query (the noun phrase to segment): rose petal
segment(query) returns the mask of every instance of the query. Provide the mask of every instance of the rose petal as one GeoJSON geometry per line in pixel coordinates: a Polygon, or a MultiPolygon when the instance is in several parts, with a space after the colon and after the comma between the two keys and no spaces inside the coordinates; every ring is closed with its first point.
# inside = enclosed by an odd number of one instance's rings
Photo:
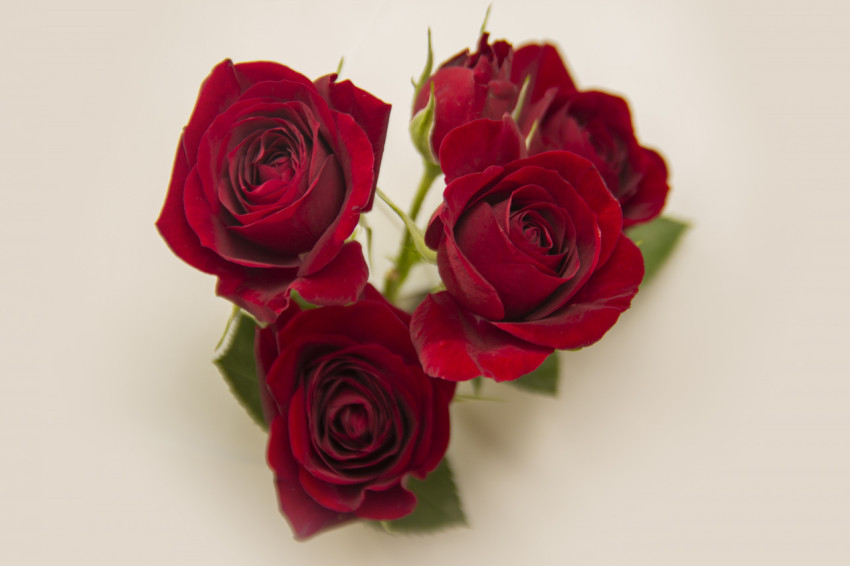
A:
{"type": "Polygon", "coordinates": [[[292,282],[291,289],[297,291],[306,301],[319,305],[342,304],[354,302],[366,284],[368,277],[368,267],[363,256],[361,246],[357,241],[344,244],[332,261],[317,272],[302,276],[292,282]]]}
{"type": "MultiPolygon", "coordinates": [[[[274,328],[270,326],[265,328],[257,327],[255,334],[254,350],[261,405],[265,422],[269,424],[278,416],[280,412],[269,390],[266,379],[279,353],[275,340],[274,328]]],[[[291,307],[298,310],[297,304],[292,302],[291,307]]]]}
{"type": "Polygon", "coordinates": [[[492,324],[522,340],[547,347],[562,349],[572,349],[584,347],[596,342],[613,326],[621,313],[629,307],[643,277],[644,269],[640,250],[626,237],[622,235],[607,262],[593,274],[590,279],[565,307],[545,318],[526,322],[496,322],[492,324]]]}
{"type": "Polygon", "coordinates": [[[664,206],[669,189],[667,181],[668,173],[664,159],[656,152],[650,149],[643,149],[643,154],[645,172],[635,196],[623,205],[624,227],[650,220],[659,215],[664,206]]]}
{"type": "Polygon", "coordinates": [[[195,107],[183,133],[185,148],[191,162],[194,162],[201,138],[214,119],[238,99],[243,90],[237,78],[232,61],[228,59],[218,64],[204,81],[200,89],[195,107]]]}
{"type": "Polygon", "coordinates": [[[414,459],[423,463],[412,472],[422,480],[440,464],[448,447],[450,436],[450,422],[449,405],[454,396],[457,383],[440,379],[429,379],[433,391],[429,397],[430,405],[425,406],[424,410],[431,418],[430,426],[423,426],[423,430],[427,430],[431,434],[428,443],[420,436],[420,444],[417,454],[414,459]]]}
{"type": "Polygon", "coordinates": [[[444,285],[451,291],[453,296],[469,310],[490,319],[499,320],[505,318],[505,308],[497,291],[475,267],[458,247],[453,234],[448,233],[441,243],[438,249],[437,260],[438,269],[444,285]]]}
{"type": "Polygon", "coordinates": [[[533,165],[558,172],[561,177],[572,185],[596,215],[601,237],[601,244],[599,256],[599,264],[604,263],[610,255],[619,238],[622,227],[622,214],[619,203],[607,188],[592,163],[586,159],[569,152],[553,151],[532,156],[505,168],[506,172],[533,165]]]}
{"type": "Polygon", "coordinates": [[[310,85],[313,83],[305,76],[283,65],[277,63],[264,61],[251,62],[239,63],[235,65],[236,77],[244,91],[255,84],[266,81],[286,81],[310,85]]]}
{"type": "MultiPolygon", "coordinates": [[[[458,252],[464,259],[476,258],[468,261],[474,268],[474,274],[481,277],[481,282],[473,286],[467,277],[457,282],[457,274],[467,275],[470,270],[453,270],[454,277],[451,287],[446,281],[446,287],[455,299],[464,298],[463,303],[485,307],[471,310],[491,320],[510,319],[523,316],[541,303],[567,281],[557,274],[548,274],[534,261],[530,261],[526,254],[515,246],[500,228],[491,207],[482,204],[472,208],[456,226],[455,236],[458,243],[458,252]],[[497,292],[499,303],[503,308],[502,316],[491,316],[499,312],[492,308],[486,308],[494,301],[481,302],[481,289],[487,289],[491,286],[497,292]]],[[[447,260],[452,257],[446,253],[447,260]]]]}
{"type": "Polygon", "coordinates": [[[222,270],[218,273],[219,279],[216,288],[217,295],[226,298],[253,315],[261,322],[268,323],[273,322],[277,317],[290,303],[287,291],[290,285],[295,278],[295,270],[279,269],[253,269],[234,266],[226,270],[222,270]]]}
{"type": "Polygon", "coordinates": [[[439,149],[440,164],[448,183],[461,176],[486,170],[489,166],[506,164],[525,156],[525,142],[511,116],[506,113],[502,120],[479,119],[455,128],[446,134],[439,149]]]}
{"type": "Polygon", "coordinates": [[[411,513],[416,505],[416,497],[410,492],[399,485],[397,485],[387,490],[379,491],[366,490],[363,502],[355,513],[360,517],[372,520],[391,520],[398,519],[411,513]]]}
{"type": "Polygon", "coordinates": [[[184,148],[183,137],[181,137],[176,154],[171,180],[164,205],[156,224],[158,230],[168,245],[176,255],[194,267],[207,273],[217,273],[223,269],[224,261],[214,252],[202,246],[197,235],[187,221],[184,206],[184,190],[189,170],[188,162],[184,148]]]}
{"type": "Polygon", "coordinates": [[[299,468],[299,480],[304,491],[320,505],[334,511],[346,513],[354,511],[362,505],[365,496],[364,487],[360,485],[340,485],[320,480],[305,468],[299,468]]]}
{"type": "Polygon", "coordinates": [[[479,376],[491,377],[497,381],[513,380],[536,369],[554,349],[529,343],[501,331],[488,322],[471,315],[459,307],[445,291],[427,297],[414,313],[411,324],[411,335],[424,369],[427,374],[454,381],[464,381],[479,376]]]}
{"type": "Polygon", "coordinates": [[[295,268],[298,264],[297,258],[279,254],[242,238],[228,227],[219,216],[216,207],[204,196],[197,166],[190,173],[185,186],[183,207],[189,224],[199,240],[201,245],[215,252],[230,263],[249,268],[295,268]]]}
{"type": "MultiPolygon", "coordinates": [[[[357,87],[349,81],[335,82],[338,77],[334,74],[321,77],[315,81],[316,88],[327,101],[331,109],[350,115],[366,135],[371,145],[374,158],[373,171],[374,187],[376,185],[382,159],[391,106],[369,93],[357,87]]],[[[363,208],[364,212],[371,210],[374,191],[369,201],[363,208]]]]}
{"type": "Polygon", "coordinates": [[[298,539],[304,539],[331,527],[353,519],[353,515],[336,512],[320,505],[304,491],[298,479],[298,468],[291,455],[285,418],[277,418],[271,423],[267,455],[269,465],[275,472],[275,480],[280,508],[298,539]]]}
{"type": "Polygon", "coordinates": [[[249,225],[231,227],[230,231],[268,249],[287,257],[310,251],[318,240],[333,223],[344,201],[345,186],[342,173],[334,157],[330,154],[322,164],[317,177],[311,181],[305,193],[297,200],[284,208],[249,225]]]}
{"type": "MultiPolygon", "coordinates": [[[[312,273],[326,266],[357,226],[360,215],[372,200],[374,194],[373,159],[366,136],[349,115],[334,112],[337,136],[335,155],[343,172],[348,172],[344,179],[345,187],[339,187],[345,191],[346,199],[336,219],[327,228],[324,233],[317,241],[312,250],[302,257],[301,273],[312,273]]],[[[362,284],[358,289],[358,295],[361,288],[362,284]]]]}

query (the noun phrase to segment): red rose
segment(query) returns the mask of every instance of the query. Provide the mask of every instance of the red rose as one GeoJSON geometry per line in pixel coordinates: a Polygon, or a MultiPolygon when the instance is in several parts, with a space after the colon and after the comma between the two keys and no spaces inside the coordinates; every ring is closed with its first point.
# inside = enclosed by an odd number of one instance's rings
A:
{"type": "Polygon", "coordinates": [[[410,329],[425,372],[451,380],[466,380],[481,375],[501,381],[515,379],[535,369],[555,349],[576,349],[598,341],[629,305],[643,276],[643,262],[639,250],[622,232],[621,209],[591,162],[570,152],[553,151],[522,159],[522,142],[515,124],[507,117],[502,123],[482,119],[455,130],[443,141],[441,159],[448,181],[443,202],[433,216],[426,233],[426,243],[437,252],[437,263],[446,291],[427,297],[414,313],[410,329]],[[478,172],[457,171],[452,168],[475,161],[478,172]]]}
{"type": "Polygon", "coordinates": [[[551,111],[543,120],[529,144],[529,153],[533,154],[558,149],[574,152],[592,161],[599,171],[611,191],[622,206],[625,226],[650,220],[661,212],[668,192],[667,171],[663,158],[655,151],[640,146],[635,137],[628,105],[624,99],[603,92],[585,91],[575,94],[559,108],[551,111]]]}
{"type": "Polygon", "coordinates": [[[445,135],[454,128],[479,118],[501,119],[502,115],[513,110],[517,102],[519,87],[511,80],[512,46],[504,41],[498,41],[490,45],[488,41],[489,34],[484,33],[480,38],[477,52],[471,54],[466,50],[445,61],[418,91],[413,103],[413,116],[428,105],[432,83],[435,96],[434,125],[431,137],[431,146],[434,157],[439,156],[440,146],[445,135]]]}
{"type": "Polygon", "coordinates": [[[312,81],[285,66],[268,62],[232,64],[228,59],[217,66],[203,84],[194,110],[179,142],[167,198],[156,226],[174,253],[196,268],[218,276],[217,292],[267,323],[288,305],[288,289],[294,289],[316,305],[352,302],[364,287],[368,274],[359,244],[345,241],[356,226],[360,213],[371,208],[391,107],[347,81],[337,83],[335,74],[312,81]]]}
{"type": "Polygon", "coordinates": [[[624,227],[654,218],[662,211],[668,190],[666,163],[657,152],[641,146],[636,139],[628,106],[624,99],[600,91],[578,91],[555,47],[546,44],[524,46],[516,51],[512,70],[514,83],[529,77],[532,103],[522,113],[519,120],[520,129],[525,134],[531,132],[534,121],[539,119],[538,127],[529,142],[529,155],[554,150],[564,150],[576,153],[592,161],[600,172],[608,187],[622,205],[624,227]]]}
{"type": "Polygon", "coordinates": [[[352,305],[326,307],[299,312],[294,302],[275,326],[258,332],[256,346],[261,377],[265,376],[264,408],[270,427],[268,462],[274,471],[281,510],[287,518],[297,538],[305,538],[327,528],[355,518],[393,520],[409,514],[416,505],[416,497],[404,487],[408,473],[423,479],[443,459],[449,440],[449,406],[455,384],[431,378],[424,373],[409,337],[409,315],[389,305],[373,288],[367,287],[364,299],[352,305]]]}

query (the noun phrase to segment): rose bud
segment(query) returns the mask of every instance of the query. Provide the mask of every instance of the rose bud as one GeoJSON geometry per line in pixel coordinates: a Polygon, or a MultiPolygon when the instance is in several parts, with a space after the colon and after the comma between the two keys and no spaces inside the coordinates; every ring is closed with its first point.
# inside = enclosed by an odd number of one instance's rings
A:
{"type": "Polygon", "coordinates": [[[450,429],[448,407],[456,385],[424,374],[409,336],[409,315],[391,306],[372,288],[367,286],[364,299],[351,305],[326,307],[300,311],[294,301],[276,324],[257,332],[256,349],[265,416],[270,425],[267,461],[274,472],[280,508],[298,540],[353,519],[394,520],[413,512],[417,498],[405,487],[408,475],[422,479],[439,465],[447,449],[450,429]]]}
{"type": "Polygon", "coordinates": [[[574,349],[588,346],[601,338],[629,305],[643,276],[643,261],[639,249],[621,233],[622,217],[620,207],[591,162],[573,153],[555,150],[522,159],[522,142],[516,125],[507,117],[502,123],[482,119],[453,130],[442,143],[441,158],[447,181],[443,202],[433,216],[424,237],[428,246],[437,251],[437,265],[446,290],[427,297],[412,315],[411,334],[426,373],[454,381],[467,380],[480,375],[500,381],[516,379],[536,369],[554,349],[574,349]],[[472,172],[464,168],[473,163],[472,172]]]}
{"type": "Polygon", "coordinates": [[[456,127],[479,118],[500,119],[504,113],[513,111],[520,90],[519,86],[511,81],[512,46],[504,41],[498,41],[490,45],[488,41],[489,34],[483,33],[480,38],[477,52],[470,54],[469,50],[464,50],[441,64],[437,71],[419,85],[414,100],[412,113],[414,118],[429,105],[432,90],[434,94],[433,122],[428,130],[431,154],[428,160],[436,162],[442,140],[447,133],[456,127]]]}
{"type": "Polygon", "coordinates": [[[168,193],[157,227],[172,250],[188,264],[218,277],[217,294],[230,300],[264,322],[271,322],[288,305],[290,288],[314,304],[350,303],[361,293],[369,274],[358,242],[345,242],[358,223],[359,215],[371,208],[386,135],[390,106],[347,81],[337,83],[335,74],[312,81],[285,66],[269,62],[232,64],[228,59],[217,66],[202,85],[195,108],[180,138],[168,193]]]}

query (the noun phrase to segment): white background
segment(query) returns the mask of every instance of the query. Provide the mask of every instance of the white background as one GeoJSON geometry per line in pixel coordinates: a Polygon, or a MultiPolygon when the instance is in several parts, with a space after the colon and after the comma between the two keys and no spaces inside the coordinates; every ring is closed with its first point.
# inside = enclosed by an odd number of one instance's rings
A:
{"type": "MultiPolygon", "coordinates": [[[[843,1],[495,2],[488,29],[516,44],[547,38],[559,43],[580,86],[602,88],[628,95],[641,141],[664,152],[672,173],[668,212],[694,224],[674,258],[599,345],[564,357],[561,390],[556,400],[490,387],[505,403],[457,404],[453,409],[452,459],[471,526],[428,537],[394,538],[356,524],[296,544],[277,509],[271,474],[264,461],[264,434],[248,420],[209,361],[231,306],[213,295],[214,278],[191,269],[171,254],[152,225],[164,200],[176,143],[203,78],[219,60],[275,59],[313,78],[333,71],[344,55],[344,77],[395,105],[380,186],[405,205],[420,169],[406,135],[410,84],[424,62],[426,27],[432,26],[437,61],[475,43],[486,1],[371,2],[203,1],[8,2],[0,7],[0,386],[0,564],[330,564],[833,565],[850,563],[850,366],[848,362],[850,157],[850,10],[843,1]]],[[[370,216],[380,232],[377,256],[393,254],[397,225],[380,207],[370,216]]]]}

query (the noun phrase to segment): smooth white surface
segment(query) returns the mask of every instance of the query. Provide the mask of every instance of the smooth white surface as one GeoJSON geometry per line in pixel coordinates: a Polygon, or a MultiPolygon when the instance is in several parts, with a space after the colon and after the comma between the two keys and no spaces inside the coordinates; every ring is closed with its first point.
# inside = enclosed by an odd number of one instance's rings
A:
{"type": "MultiPolygon", "coordinates": [[[[276,507],[272,478],[264,460],[264,436],[244,415],[209,361],[230,307],[213,296],[214,279],[185,265],[170,253],[152,226],[165,196],[174,148],[203,78],[220,59],[279,61],[313,78],[332,71],[344,55],[344,76],[395,105],[380,186],[407,203],[420,168],[406,135],[410,82],[423,66],[426,26],[432,26],[437,61],[473,44],[487,1],[380,2],[61,2],[57,0],[0,6],[0,212],[0,375],[0,564],[332,564],[833,565],[850,563],[850,367],[847,361],[850,185],[848,178],[850,114],[850,11],[844,1],[495,2],[488,29],[516,44],[545,37],[559,43],[579,84],[627,94],[642,142],[661,149],[670,164],[673,190],[667,211],[694,223],[673,260],[599,345],[563,357],[562,391],[556,401],[498,388],[506,403],[456,404],[450,453],[472,527],[429,537],[392,538],[358,525],[334,531],[305,544],[295,543],[276,507]]],[[[395,223],[380,207],[370,216],[381,232],[376,257],[394,253],[395,223]]]]}

